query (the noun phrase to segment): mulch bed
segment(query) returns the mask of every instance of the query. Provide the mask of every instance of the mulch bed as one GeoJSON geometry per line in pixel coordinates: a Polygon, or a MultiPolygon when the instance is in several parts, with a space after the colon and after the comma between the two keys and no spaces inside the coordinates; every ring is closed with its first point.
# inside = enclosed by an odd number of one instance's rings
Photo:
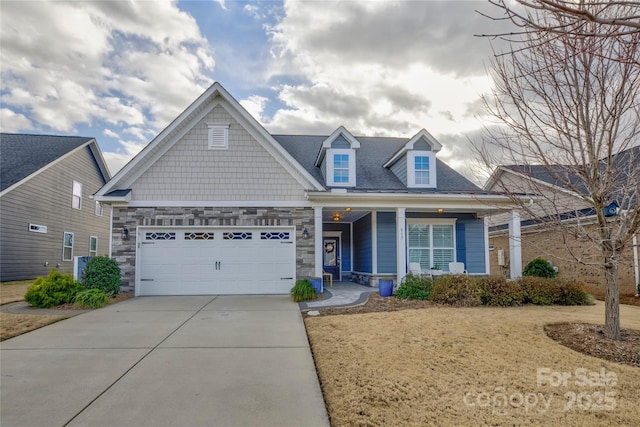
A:
{"type": "MultiPolygon", "coordinates": [[[[604,336],[604,327],[600,325],[584,324],[554,324],[545,326],[545,330],[548,336],[559,343],[580,353],[618,363],[636,367],[640,367],[640,331],[627,329],[622,329],[622,341],[610,340],[604,336]]],[[[377,312],[387,312],[411,309],[437,308],[441,306],[430,301],[414,300],[406,300],[393,297],[382,297],[377,293],[372,293],[364,304],[356,306],[340,308],[333,308],[309,310],[318,312],[318,316],[309,316],[308,311],[303,312],[303,317],[309,317],[358,314],[377,312]]],[[[630,296],[621,298],[625,303],[640,306],[640,298],[630,296]]]]}

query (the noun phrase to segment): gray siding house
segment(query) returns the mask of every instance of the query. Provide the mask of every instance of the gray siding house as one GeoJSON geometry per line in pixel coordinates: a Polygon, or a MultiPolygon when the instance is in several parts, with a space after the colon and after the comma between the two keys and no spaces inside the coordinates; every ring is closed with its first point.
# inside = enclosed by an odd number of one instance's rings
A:
{"type": "Polygon", "coordinates": [[[436,157],[442,145],[424,129],[409,138],[359,137],[340,126],[330,135],[270,135],[220,84],[215,83],[153,140],[96,194],[96,200],[113,205],[112,254],[123,270],[123,285],[133,287],[136,295],[243,294],[287,294],[297,278],[332,275],[335,280],[351,280],[375,286],[380,277],[392,276],[400,282],[413,264],[425,271],[436,265],[446,271],[450,262],[463,262],[471,275],[489,273],[487,228],[483,216],[512,208],[507,197],[480,189],[436,157]]]}
{"type": "Polygon", "coordinates": [[[81,256],[104,255],[109,253],[111,207],[97,204],[92,197],[111,177],[95,139],[86,137],[15,134],[1,133],[0,140],[0,281],[29,279],[48,274],[53,266],[64,272],[73,272],[74,257],[81,256]]]}

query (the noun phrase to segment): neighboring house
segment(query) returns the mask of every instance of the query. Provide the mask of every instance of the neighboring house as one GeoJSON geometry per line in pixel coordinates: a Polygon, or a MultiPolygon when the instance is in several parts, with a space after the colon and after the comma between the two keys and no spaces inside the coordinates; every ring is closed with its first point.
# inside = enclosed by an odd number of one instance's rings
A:
{"type": "Polygon", "coordinates": [[[419,263],[424,271],[436,264],[446,270],[450,261],[463,261],[471,275],[488,273],[487,229],[482,216],[511,205],[505,196],[485,192],[436,158],[441,145],[424,129],[411,138],[357,137],[341,126],[329,136],[271,135],[219,84],[215,83],[153,140],[96,194],[96,200],[113,205],[113,256],[121,265],[124,274],[123,285],[134,287],[136,295],[187,294],[253,294],[288,293],[297,278],[320,277],[325,270],[337,280],[349,279],[373,285],[384,275],[401,280],[406,274],[409,261],[419,263]]]}
{"type": "Polygon", "coordinates": [[[74,257],[109,254],[110,218],[110,208],[96,203],[91,196],[111,178],[95,138],[86,137],[15,134],[1,133],[0,141],[0,281],[29,279],[48,274],[52,267],[71,274],[74,264],[74,257]]]}
{"type": "MultiPolygon", "coordinates": [[[[539,165],[510,165],[498,167],[484,187],[486,191],[502,191],[506,189],[515,193],[522,193],[542,195],[536,201],[531,210],[539,217],[543,218],[552,211],[564,212],[567,224],[574,224],[579,217],[582,225],[596,233],[594,211],[581,196],[589,194],[578,181],[571,179],[572,175],[569,168],[565,166],[556,166],[553,170],[539,165]],[[557,175],[564,175],[563,181],[569,178],[575,187],[573,191],[567,189],[558,184],[557,175]]],[[[522,256],[520,268],[536,257],[542,257],[550,261],[557,269],[559,277],[579,279],[589,285],[596,294],[604,294],[604,274],[600,268],[579,263],[572,258],[569,251],[579,255],[581,259],[590,263],[601,263],[601,254],[591,245],[576,240],[568,234],[564,235],[556,229],[548,229],[538,221],[523,217],[519,221],[521,228],[521,236],[522,256]]],[[[508,274],[514,263],[509,256],[509,232],[506,227],[509,219],[505,214],[499,214],[488,218],[490,225],[489,238],[492,250],[490,260],[492,274],[508,274]]],[[[636,293],[636,284],[640,282],[638,260],[638,240],[636,236],[623,253],[623,258],[619,267],[620,293],[624,295],[632,295],[636,293]]],[[[640,159],[640,145],[620,153],[615,159],[614,166],[624,175],[630,166],[637,169],[640,159]]],[[[625,200],[625,209],[638,209],[636,198],[612,194],[611,200],[625,200]]]]}

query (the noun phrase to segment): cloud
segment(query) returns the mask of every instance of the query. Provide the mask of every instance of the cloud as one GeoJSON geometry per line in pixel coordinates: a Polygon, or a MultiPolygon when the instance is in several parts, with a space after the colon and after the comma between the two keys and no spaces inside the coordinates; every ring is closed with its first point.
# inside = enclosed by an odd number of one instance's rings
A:
{"type": "Polygon", "coordinates": [[[238,101],[249,113],[253,117],[260,122],[264,120],[263,118],[263,114],[266,105],[268,101],[268,98],[262,96],[254,95],[246,99],[238,101]]]}
{"type": "Polygon", "coordinates": [[[2,75],[4,91],[1,98],[3,105],[29,113],[37,127],[73,133],[79,124],[93,125],[97,122],[105,122],[113,127],[144,126],[157,130],[166,125],[210,84],[207,74],[216,66],[208,42],[202,35],[193,17],[179,10],[174,2],[40,2],[5,2],[0,16],[2,75]]]}
{"type": "Polygon", "coordinates": [[[118,138],[119,136],[117,133],[107,128],[104,128],[102,132],[103,135],[110,138],[118,138]]]}
{"type": "Polygon", "coordinates": [[[103,156],[112,176],[113,176],[138,153],[144,148],[147,144],[133,141],[121,141],[119,150],[115,152],[103,151],[103,156]]]}
{"type": "Polygon", "coordinates": [[[0,127],[3,132],[17,132],[23,130],[30,129],[32,125],[31,121],[27,117],[22,114],[17,113],[7,108],[0,108],[0,127]]]}

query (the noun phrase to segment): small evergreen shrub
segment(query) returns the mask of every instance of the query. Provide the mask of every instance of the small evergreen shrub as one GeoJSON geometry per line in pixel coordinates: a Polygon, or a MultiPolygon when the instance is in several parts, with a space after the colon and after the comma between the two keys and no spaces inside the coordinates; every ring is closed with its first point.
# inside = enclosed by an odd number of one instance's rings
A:
{"type": "Polygon", "coordinates": [[[529,262],[526,266],[523,271],[523,276],[528,276],[548,278],[555,278],[557,274],[550,263],[546,260],[542,258],[538,257],[529,262]]]}
{"type": "Polygon", "coordinates": [[[523,294],[521,286],[517,283],[512,281],[507,281],[504,276],[489,276],[478,279],[479,285],[481,289],[481,300],[483,305],[496,306],[508,306],[521,305],[523,300],[523,294]]]}
{"type": "Polygon", "coordinates": [[[120,290],[121,275],[120,268],[117,262],[107,256],[97,256],[89,259],[84,270],[84,286],[88,289],[96,288],[104,291],[108,295],[118,294],[120,290]]]}
{"type": "Polygon", "coordinates": [[[72,301],[76,294],[83,289],[82,284],[74,280],[72,274],[62,274],[53,268],[47,277],[38,277],[28,289],[25,295],[25,301],[34,307],[46,308],[68,303],[72,301]]]}
{"type": "Polygon", "coordinates": [[[105,306],[109,304],[109,299],[105,292],[101,289],[94,288],[90,289],[86,289],[77,293],[74,300],[75,304],[82,308],[88,308],[95,309],[100,308],[105,306]]]}
{"type": "Polygon", "coordinates": [[[306,279],[298,279],[290,291],[293,301],[298,302],[307,301],[316,298],[317,294],[310,281],[306,279]]]}
{"type": "Polygon", "coordinates": [[[465,307],[469,307],[478,306],[482,304],[481,296],[482,290],[477,280],[472,277],[465,275],[444,275],[437,278],[434,282],[431,293],[430,298],[433,302],[465,307]]]}
{"type": "Polygon", "coordinates": [[[433,284],[432,279],[425,275],[418,275],[408,274],[402,281],[401,285],[398,288],[395,295],[397,298],[415,300],[427,300],[430,296],[433,284]]]}

